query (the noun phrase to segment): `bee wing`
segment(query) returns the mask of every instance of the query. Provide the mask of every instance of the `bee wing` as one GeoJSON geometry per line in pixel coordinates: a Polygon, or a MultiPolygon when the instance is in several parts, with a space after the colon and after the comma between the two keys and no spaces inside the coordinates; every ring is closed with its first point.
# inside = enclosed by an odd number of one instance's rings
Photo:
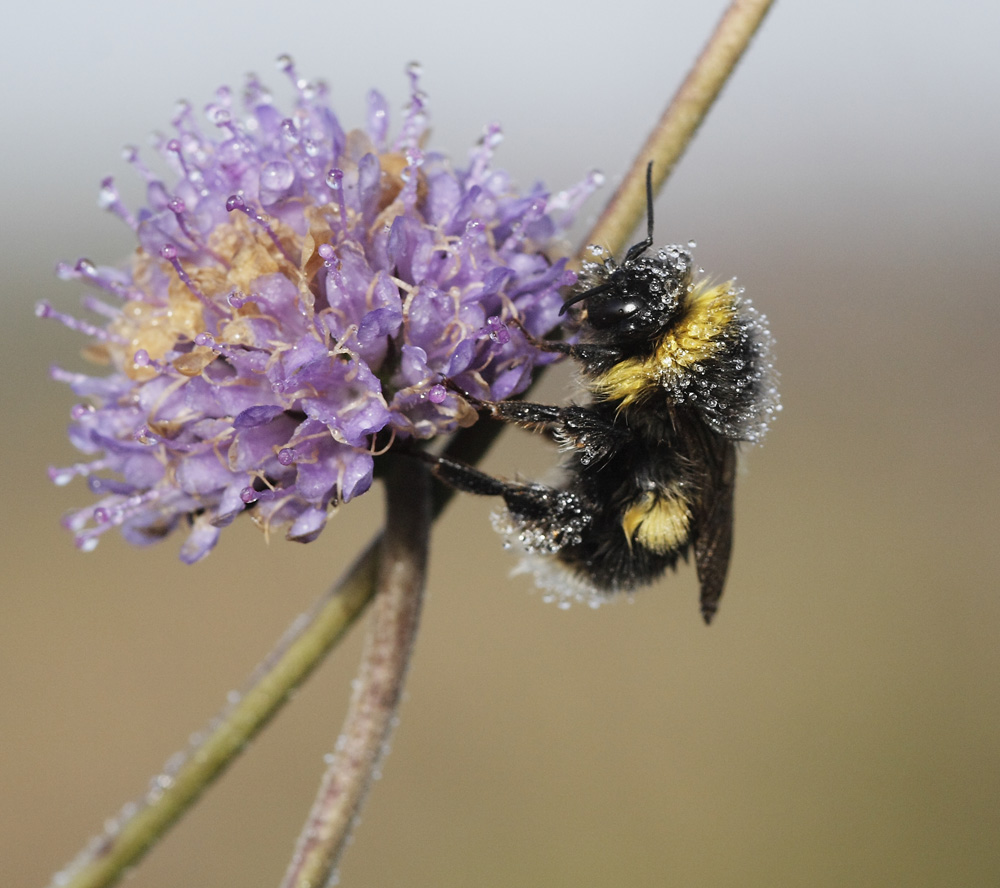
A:
{"type": "Polygon", "coordinates": [[[697,572],[700,585],[700,602],[701,612],[706,624],[710,623],[716,612],[724,587],[730,559],[733,531],[733,507],[736,465],[736,448],[732,441],[714,434],[706,434],[702,441],[705,451],[705,476],[702,481],[696,517],[696,528],[693,540],[697,572]]]}

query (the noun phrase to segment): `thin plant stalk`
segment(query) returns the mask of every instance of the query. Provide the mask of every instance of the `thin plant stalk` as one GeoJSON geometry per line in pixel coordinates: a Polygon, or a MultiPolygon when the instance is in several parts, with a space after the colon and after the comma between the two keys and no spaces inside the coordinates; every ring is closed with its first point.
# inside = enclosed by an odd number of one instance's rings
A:
{"type": "MultiPolygon", "coordinates": [[[[65,870],[55,876],[49,888],[105,888],[117,882],[166,832],[169,828],[231,763],[335,645],[374,596],[381,535],[372,542],[334,588],[294,624],[251,677],[238,703],[225,706],[176,765],[165,773],[156,790],[134,804],[89,844],[65,870]]],[[[773,0],[733,0],[690,72],[650,135],[583,244],[600,244],[612,253],[620,252],[645,213],[643,179],[648,161],[654,161],[654,190],[659,190],[675,167],[761,23],[773,0]]],[[[479,423],[459,433],[447,449],[448,455],[473,462],[487,450],[500,431],[500,423],[479,423]]],[[[453,493],[438,486],[434,493],[434,518],[438,515],[453,493]]]]}
{"type": "Polygon", "coordinates": [[[154,788],[146,797],[126,807],[121,814],[106,825],[104,833],[92,840],[64,871],[55,875],[49,888],[97,888],[115,883],[129,866],[142,857],[213,781],[232,763],[249,742],[278,711],[295,688],[299,686],[350,627],[372,597],[378,567],[380,538],[376,538],[354,563],[345,576],[308,611],[299,617],[251,676],[239,698],[230,702],[193,741],[189,750],[173,757],[162,774],[152,781],[154,788]]]}
{"type": "Polygon", "coordinates": [[[741,58],[774,0],[733,0],[694,65],[653,128],[620,184],[587,237],[586,244],[600,244],[616,255],[624,248],[632,232],[643,217],[645,206],[645,177],[648,164],[653,163],[653,191],[658,193],[674,169],[741,58]]]}
{"type": "Polygon", "coordinates": [[[402,457],[391,458],[386,478],[386,516],[370,628],[344,725],[310,813],[298,839],[295,852],[282,883],[282,888],[314,888],[328,883],[338,863],[379,761],[384,755],[399,704],[417,630],[424,589],[431,513],[430,473],[422,463],[402,457]]]}

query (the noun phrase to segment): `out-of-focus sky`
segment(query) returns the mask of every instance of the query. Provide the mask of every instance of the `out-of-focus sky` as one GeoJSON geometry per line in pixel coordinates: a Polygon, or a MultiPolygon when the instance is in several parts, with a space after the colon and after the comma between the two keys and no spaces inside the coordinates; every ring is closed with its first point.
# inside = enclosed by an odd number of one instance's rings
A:
{"type": "MultiPolygon", "coordinates": [[[[720,616],[709,630],[700,623],[691,568],[609,608],[559,610],[543,604],[488,526],[491,502],[461,497],[436,526],[428,599],[399,730],[341,871],[343,885],[991,886],[1000,883],[1000,618],[997,499],[1000,176],[1000,8],[989,3],[779,2],[657,205],[657,240],[698,242],[697,261],[718,278],[735,275],[773,323],[785,408],[764,447],[747,453],[737,495],[736,551],[720,616]]],[[[142,196],[119,151],[167,124],[179,97],[204,106],[217,86],[257,70],[283,99],[291,93],[272,61],[289,51],[304,76],[326,78],[342,122],[360,124],[368,88],[380,87],[398,110],[406,98],[405,63],[422,61],[437,147],[461,159],[488,121],[501,120],[506,136],[497,158],[520,182],[565,187],[596,166],[614,183],[712,28],[722,6],[693,0],[619,3],[344,3],[180,2],[150,5],[99,0],[90,4],[16,4],[4,14],[3,92],[2,362],[4,492],[0,624],[0,857],[5,885],[41,885],[207,721],[297,614],[339,573],[380,522],[377,491],[350,505],[310,547],[262,539],[249,524],[230,528],[208,560],[190,568],[177,561],[178,539],[138,552],[109,537],[90,555],[78,554],[57,519],[90,497],[82,485],[53,489],[44,470],[76,459],[63,434],[72,395],[46,377],[50,363],[75,364],[81,338],[32,314],[39,298],[74,310],[81,287],[54,280],[53,262],[83,256],[110,263],[133,249],[128,230],[94,205],[100,178],[113,172],[133,207],[142,196]]],[[[276,884],[338,730],[362,636],[360,626],[230,772],[134,873],[132,887],[276,884]]],[[[485,464],[496,473],[542,475],[554,458],[541,443],[509,431],[485,464]]],[[[553,375],[539,397],[566,398],[569,377],[553,375]]]]}

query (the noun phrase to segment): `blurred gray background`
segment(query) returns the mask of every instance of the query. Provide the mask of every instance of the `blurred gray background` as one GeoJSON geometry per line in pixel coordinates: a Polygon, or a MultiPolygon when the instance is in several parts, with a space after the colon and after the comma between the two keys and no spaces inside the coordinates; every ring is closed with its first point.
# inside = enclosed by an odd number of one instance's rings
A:
{"type": "MultiPolygon", "coordinates": [[[[989,886],[1000,884],[1000,670],[997,532],[998,306],[1000,7],[990,3],[780,2],[658,203],[657,240],[698,242],[697,261],[718,278],[735,274],[773,322],[785,408],[764,447],[747,453],[739,486],[736,549],[721,614],[710,630],[700,623],[693,569],[598,612],[544,605],[489,526],[490,501],[459,499],[435,528],[429,595],[399,730],[341,871],[343,885],[474,886],[989,886]]],[[[525,187],[538,178],[560,189],[597,166],[610,178],[582,220],[589,223],[715,23],[722,5],[690,0],[616,3],[349,3],[177,2],[153,6],[98,0],[91,4],[19,4],[6,9],[2,79],[3,300],[3,593],[0,597],[0,864],[5,885],[40,886],[205,723],[291,621],[338,575],[381,520],[378,491],[349,505],[311,546],[264,540],[249,523],[230,528],[209,560],[189,568],[177,561],[178,539],[138,552],[109,536],[92,555],[78,554],[57,519],[90,499],[82,484],[54,489],[44,469],[76,460],[63,434],[73,395],[46,377],[51,362],[79,368],[82,337],[32,316],[38,298],[76,312],[81,287],[56,281],[52,263],[81,256],[112,263],[132,251],[130,232],[94,205],[100,178],[114,172],[132,207],[142,194],[119,149],[168,124],[178,97],[204,106],[217,87],[256,69],[284,100],[291,92],[272,60],[289,51],[305,76],[326,78],[342,122],[359,125],[368,87],[382,88],[398,110],[406,98],[405,63],[420,59],[433,118],[433,145],[461,159],[488,121],[501,120],[507,137],[496,159],[525,187]]],[[[244,757],[138,869],[130,886],[277,885],[340,724],[363,634],[359,626],[244,757]]],[[[497,473],[544,474],[553,456],[539,440],[508,430],[485,465],[497,473]]],[[[540,398],[566,398],[569,375],[552,375],[540,398]]]]}

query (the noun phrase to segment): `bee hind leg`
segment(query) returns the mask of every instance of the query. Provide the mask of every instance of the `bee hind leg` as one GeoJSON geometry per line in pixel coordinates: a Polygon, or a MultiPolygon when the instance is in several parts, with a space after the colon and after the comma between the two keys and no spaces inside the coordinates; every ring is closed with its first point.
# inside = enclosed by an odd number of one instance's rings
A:
{"type": "Polygon", "coordinates": [[[432,474],[442,482],[460,491],[483,496],[499,496],[504,500],[513,527],[524,534],[530,549],[555,551],[566,545],[578,543],[583,530],[591,520],[591,515],[577,495],[571,492],[540,484],[508,481],[496,478],[465,463],[420,451],[413,451],[409,454],[431,464],[432,474]]]}

